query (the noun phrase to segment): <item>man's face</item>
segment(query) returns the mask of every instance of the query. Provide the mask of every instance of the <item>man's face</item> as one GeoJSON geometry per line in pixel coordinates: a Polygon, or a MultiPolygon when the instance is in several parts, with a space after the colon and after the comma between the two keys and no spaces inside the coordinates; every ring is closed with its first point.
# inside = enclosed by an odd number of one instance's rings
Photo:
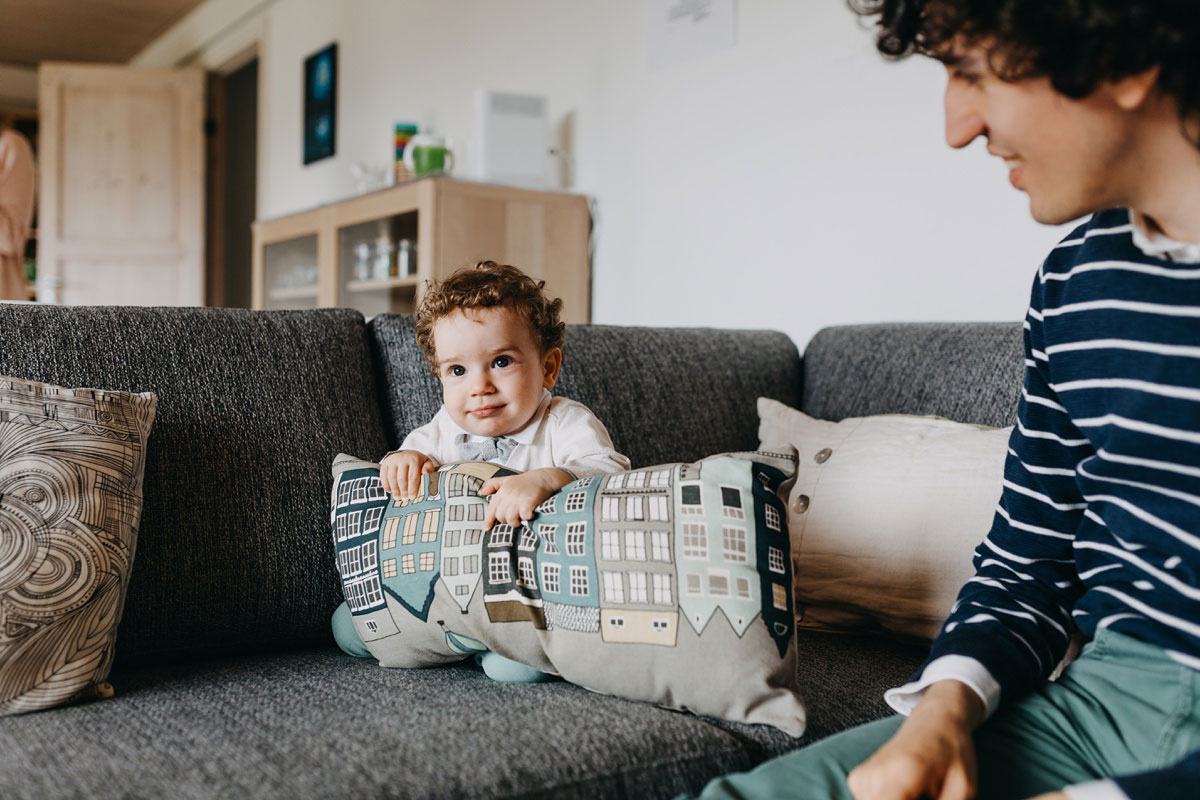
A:
{"type": "Polygon", "coordinates": [[[434,322],[433,337],[445,407],[453,420],[463,429],[474,434],[493,437],[514,433],[530,421],[540,404],[544,388],[552,388],[556,380],[562,353],[556,348],[543,355],[529,323],[507,308],[486,308],[458,309],[434,322]]]}
{"type": "Polygon", "coordinates": [[[1004,160],[1010,182],[1029,197],[1031,215],[1044,224],[1061,224],[1098,210],[1128,204],[1123,160],[1131,131],[1109,95],[1099,90],[1080,100],[1073,100],[1055,91],[1047,78],[1031,78],[1008,83],[991,71],[983,45],[951,47],[943,59],[949,75],[945,96],[946,140],[954,148],[964,147],[980,135],[986,137],[988,152],[1004,160]]]}

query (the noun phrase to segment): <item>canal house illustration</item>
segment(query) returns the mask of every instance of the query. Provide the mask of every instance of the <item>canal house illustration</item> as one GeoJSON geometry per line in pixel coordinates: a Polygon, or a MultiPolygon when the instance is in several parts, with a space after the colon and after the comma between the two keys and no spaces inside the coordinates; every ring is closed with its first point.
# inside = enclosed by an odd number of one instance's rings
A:
{"type": "Polygon", "coordinates": [[[739,638],[759,614],[783,655],[793,626],[790,549],[783,523],[783,505],[774,492],[785,477],[779,470],[757,463],[731,458],[718,458],[680,467],[674,493],[678,535],[675,547],[680,588],[679,608],[697,634],[701,634],[719,608],[739,638]]]}
{"type": "Polygon", "coordinates": [[[512,525],[497,522],[484,536],[486,564],[484,601],[489,620],[494,623],[530,621],[538,629],[547,628],[542,598],[536,577],[535,554],[537,547],[537,536],[527,525],[514,529],[512,525]]]}
{"type": "Polygon", "coordinates": [[[442,521],[443,531],[441,543],[441,579],[462,613],[466,613],[478,586],[483,568],[482,557],[484,532],[483,527],[485,504],[478,496],[478,491],[486,481],[501,471],[495,464],[468,462],[459,465],[444,473],[445,515],[442,521]]]}
{"type": "Polygon", "coordinates": [[[606,476],[599,494],[595,516],[597,532],[595,546],[600,588],[600,630],[604,641],[676,646],[678,619],[675,555],[672,540],[673,499],[671,490],[673,473],[679,470],[678,465],[606,476]]]}
{"type": "MultiPolygon", "coordinates": [[[[381,616],[387,619],[386,628],[393,627],[387,614],[379,567],[379,531],[388,500],[375,469],[359,469],[342,473],[336,491],[331,518],[337,563],[347,603],[352,613],[374,617],[381,616]]],[[[374,620],[367,627],[372,634],[379,632],[379,622],[374,620]]]]}
{"type": "Polygon", "coordinates": [[[733,457],[717,457],[692,465],[673,465],[576,480],[542,503],[530,525],[516,527],[501,523],[482,529],[486,502],[477,492],[490,477],[509,472],[493,464],[469,462],[423,476],[420,495],[407,501],[388,499],[374,469],[346,470],[339,478],[331,520],[344,592],[364,642],[400,633],[389,607],[389,597],[425,623],[439,582],[464,614],[479,593],[489,621],[601,634],[604,642],[677,646],[682,617],[699,637],[719,610],[739,638],[759,617],[783,655],[793,631],[792,578],[783,504],[776,494],[785,476],[772,466],[733,457]]]}
{"type": "MultiPolygon", "coordinates": [[[[525,562],[526,573],[532,566],[532,578],[537,580],[547,627],[596,634],[600,629],[600,608],[597,578],[597,565],[593,534],[595,523],[595,499],[604,478],[586,477],[569,484],[538,506],[531,533],[536,549],[532,563],[525,562]]],[[[529,551],[522,551],[519,542],[517,548],[518,559],[529,558],[529,551]]]]}

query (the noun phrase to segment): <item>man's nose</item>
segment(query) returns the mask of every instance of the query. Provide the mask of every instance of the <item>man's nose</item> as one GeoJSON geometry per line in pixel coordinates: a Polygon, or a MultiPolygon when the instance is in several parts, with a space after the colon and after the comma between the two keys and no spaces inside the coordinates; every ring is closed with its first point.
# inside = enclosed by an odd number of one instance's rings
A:
{"type": "Polygon", "coordinates": [[[977,105],[965,96],[963,91],[952,83],[947,86],[945,97],[945,135],[948,145],[954,148],[962,148],[971,143],[976,137],[987,133],[987,127],[977,105]]]}

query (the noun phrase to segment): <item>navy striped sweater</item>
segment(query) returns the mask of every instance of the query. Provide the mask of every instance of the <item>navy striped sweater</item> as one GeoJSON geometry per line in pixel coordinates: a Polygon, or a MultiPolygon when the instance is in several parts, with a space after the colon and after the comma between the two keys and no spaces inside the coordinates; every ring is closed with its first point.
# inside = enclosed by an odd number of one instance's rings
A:
{"type": "MultiPolygon", "coordinates": [[[[1003,493],[990,532],[975,553],[976,576],[964,587],[929,659],[958,654],[978,659],[1000,683],[1002,702],[1022,696],[1046,678],[1065,653],[1073,626],[1090,637],[1103,627],[1160,647],[1177,662],[1200,671],[1200,264],[1178,264],[1144,254],[1133,242],[1128,210],[1102,211],[1063,240],[1046,259],[1035,281],[1025,327],[1025,380],[1005,468],[1003,493]]],[[[1200,753],[1195,753],[1175,768],[1116,781],[1130,797],[1167,796],[1200,773],[1200,753]]]]}

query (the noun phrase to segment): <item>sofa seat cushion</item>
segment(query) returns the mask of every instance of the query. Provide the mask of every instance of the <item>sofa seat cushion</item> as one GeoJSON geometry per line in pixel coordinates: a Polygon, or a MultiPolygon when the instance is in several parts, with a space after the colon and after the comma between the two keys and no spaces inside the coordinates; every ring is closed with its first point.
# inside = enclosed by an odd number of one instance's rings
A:
{"type": "Polygon", "coordinates": [[[545,684],[496,684],[471,665],[418,670],[384,669],[333,650],[308,650],[276,656],[243,656],[185,665],[128,669],[115,676],[123,690],[114,698],[0,721],[0,795],[8,800],[52,800],[56,798],[303,798],[664,797],[699,788],[712,776],[752,766],[740,737],[692,716],[591,693],[562,681],[545,684]]]}
{"type": "Polygon", "coordinates": [[[798,660],[797,683],[807,707],[807,725],[804,738],[797,740],[770,726],[734,723],[708,718],[710,723],[740,738],[753,763],[790,751],[857,725],[890,716],[894,713],[883,700],[884,690],[904,684],[922,664],[928,652],[928,646],[875,635],[796,630],[798,660]]]}
{"type": "Polygon", "coordinates": [[[330,649],[120,669],[111,678],[120,689],[115,698],[0,719],[0,796],[10,800],[55,800],[59,798],[310,798],[412,797],[669,798],[683,791],[696,792],[713,776],[748,769],[765,759],[889,712],[881,700],[883,689],[900,684],[923,660],[925,649],[890,642],[882,638],[800,631],[800,685],[811,706],[808,733],[799,741],[769,726],[725,722],[592,693],[567,683],[496,684],[471,664],[425,669],[385,669],[330,649]]]}

